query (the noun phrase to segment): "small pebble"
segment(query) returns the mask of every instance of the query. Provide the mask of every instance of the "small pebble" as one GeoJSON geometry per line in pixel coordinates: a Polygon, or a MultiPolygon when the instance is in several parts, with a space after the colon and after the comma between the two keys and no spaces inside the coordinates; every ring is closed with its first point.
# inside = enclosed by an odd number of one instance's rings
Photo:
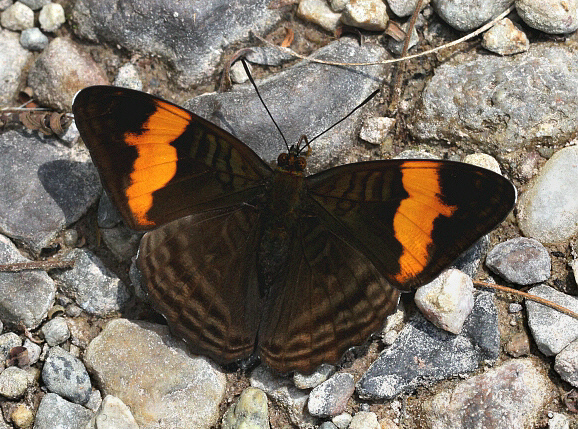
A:
{"type": "Polygon", "coordinates": [[[33,51],[42,51],[48,45],[49,41],[48,37],[43,34],[39,28],[34,27],[22,31],[20,38],[20,44],[26,49],[33,51]]]}
{"type": "Polygon", "coordinates": [[[13,423],[17,429],[27,429],[32,428],[34,421],[34,413],[29,407],[24,404],[18,404],[12,412],[10,416],[13,423]]]}
{"type": "Polygon", "coordinates": [[[359,137],[366,142],[376,145],[380,145],[385,141],[386,137],[395,124],[395,118],[383,117],[368,117],[363,123],[359,137]]]}
{"type": "Polygon", "coordinates": [[[495,24],[491,29],[484,33],[482,41],[482,46],[492,52],[502,55],[510,55],[525,52],[529,49],[529,41],[525,33],[516,26],[512,21],[505,17],[504,19],[495,24]]]}
{"type": "Polygon", "coordinates": [[[332,420],[333,424],[339,429],[347,429],[349,426],[351,422],[352,418],[351,414],[345,412],[333,417],[332,420]]]}
{"type": "Polygon", "coordinates": [[[486,260],[486,265],[494,272],[509,282],[521,285],[527,285],[542,282],[550,278],[551,264],[550,256],[547,250],[541,243],[534,239],[522,237],[518,237],[499,244],[489,251],[486,260]]]}
{"type": "Polygon", "coordinates": [[[47,32],[53,32],[57,30],[60,26],[66,22],[64,9],[60,4],[56,3],[50,3],[42,7],[39,16],[39,22],[42,29],[47,32]]]}
{"type": "Polygon", "coordinates": [[[341,14],[335,12],[330,8],[325,0],[300,0],[296,15],[307,21],[312,22],[331,32],[335,31],[338,27],[341,14]]]}
{"type": "Polygon", "coordinates": [[[572,32],[578,29],[578,2],[575,0],[568,0],[564,1],[556,0],[519,0],[515,1],[517,13],[528,26],[549,34],[563,34],[572,32]]]}
{"type": "Polygon", "coordinates": [[[387,14],[386,6],[382,0],[352,0],[346,6],[341,17],[342,22],[349,25],[371,31],[383,31],[387,26],[389,18],[387,14]]]}
{"type": "Polygon", "coordinates": [[[67,324],[65,319],[61,317],[57,317],[47,322],[46,322],[42,328],[42,332],[44,335],[45,339],[49,346],[53,346],[58,345],[66,341],[70,336],[70,332],[67,324]]]}
{"type": "Polygon", "coordinates": [[[1,13],[0,18],[0,24],[6,29],[14,31],[20,31],[34,27],[34,12],[27,6],[20,2],[16,2],[1,13]]]}
{"type": "Polygon", "coordinates": [[[10,399],[18,399],[24,395],[28,386],[29,380],[29,374],[24,370],[14,366],[5,369],[4,371],[0,373],[0,395],[4,396],[10,399]]]}
{"type": "Polygon", "coordinates": [[[140,78],[137,68],[131,63],[127,63],[120,67],[113,83],[116,87],[117,86],[128,88],[141,91],[142,89],[142,81],[140,78]]]}
{"type": "Polygon", "coordinates": [[[74,229],[67,229],[62,233],[63,243],[68,247],[75,247],[78,242],[79,236],[78,232],[74,229]]]}
{"type": "Polygon", "coordinates": [[[372,412],[366,411],[360,411],[353,416],[349,429],[379,429],[379,423],[376,414],[372,412]]]}
{"type": "MultiPolygon", "coordinates": [[[[241,61],[237,61],[231,66],[230,71],[230,77],[233,82],[238,84],[248,82],[248,77],[246,72],[241,61]]],[[[252,71],[252,67],[250,63],[246,63],[250,72],[252,71]]]]}

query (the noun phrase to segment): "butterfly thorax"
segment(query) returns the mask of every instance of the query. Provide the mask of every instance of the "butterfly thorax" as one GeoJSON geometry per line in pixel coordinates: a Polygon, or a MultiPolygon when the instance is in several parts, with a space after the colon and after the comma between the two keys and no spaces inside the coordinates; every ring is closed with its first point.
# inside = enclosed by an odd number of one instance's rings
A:
{"type": "Polygon", "coordinates": [[[268,190],[269,195],[265,200],[267,202],[263,209],[263,223],[261,239],[258,256],[258,269],[261,293],[265,294],[276,280],[281,278],[290,252],[290,248],[298,226],[298,221],[302,216],[303,204],[305,193],[303,173],[299,174],[278,169],[274,172],[273,179],[268,190]]]}

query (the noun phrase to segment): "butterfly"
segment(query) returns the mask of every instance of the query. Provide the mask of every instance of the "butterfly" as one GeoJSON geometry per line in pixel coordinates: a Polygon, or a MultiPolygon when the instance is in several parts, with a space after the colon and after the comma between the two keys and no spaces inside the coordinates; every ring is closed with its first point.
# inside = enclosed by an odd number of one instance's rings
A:
{"type": "Polygon", "coordinates": [[[82,89],[73,100],[75,122],[98,170],[105,189],[129,227],[145,231],[136,260],[154,308],[165,317],[173,333],[186,341],[194,353],[206,355],[222,365],[257,354],[268,366],[281,373],[296,371],[309,374],[321,363],[336,363],[347,349],[360,344],[381,327],[386,317],[395,309],[401,291],[409,291],[433,279],[472,244],[499,224],[511,210],[517,197],[515,187],[503,176],[473,165],[443,160],[381,160],[341,165],[306,177],[303,149],[295,146],[279,156],[276,168],[272,168],[238,138],[206,120],[174,104],[139,91],[108,86],[95,86],[82,89]]]}

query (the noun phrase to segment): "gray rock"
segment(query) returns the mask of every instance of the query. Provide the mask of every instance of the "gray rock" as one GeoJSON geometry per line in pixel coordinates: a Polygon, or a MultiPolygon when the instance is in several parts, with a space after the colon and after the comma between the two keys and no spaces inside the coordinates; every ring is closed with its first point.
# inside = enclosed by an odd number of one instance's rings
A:
{"type": "Polygon", "coordinates": [[[525,332],[520,332],[513,335],[508,342],[504,345],[504,351],[511,356],[517,358],[517,357],[528,356],[530,353],[530,344],[528,336],[525,332]]]}
{"type": "Polygon", "coordinates": [[[341,14],[339,13],[335,13],[329,6],[325,0],[300,0],[296,15],[307,21],[312,22],[320,26],[326,30],[332,32],[336,30],[340,22],[341,14]]]}
{"type": "MultiPolygon", "coordinates": [[[[54,302],[56,291],[56,287],[53,281],[46,272],[38,271],[26,271],[22,272],[0,272],[0,318],[6,323],[17,325],[21,323],[29,329],[34,329],[38,327],[47,314],[54,302]]],[[[6,236],[0,235],[0,263],[29,262],[29,260],[23,257],[12,242],[6,236]]]]}
{"type": "Polygon", "coordinates": [[[296,372],[293,377],[293,380],[296,387],[303,390],[307,389],[311,389],[317,386],[321,383],[325,381],[331,376],[335,373],[335,366],[327,364],[321,364],[311,375],[304,375],[300,373],[296,372]]]}
{"type": "Polygon", "coordinates": [[[49,346],[53,346],[58,345],[62,343],[67,340],[70,336],[70,332],[67,324],[65,319],[61,317],[55,317],[54,319],[50,320],[44,324],[42,328],[42,332],[46,341],[49,346]]]}
{"type": "MultiPolygon", "coordinates": [[[[237,84],[246,82],[250,79],[244,69],[243,65],[241,61],[237,61],[231,66],[229,74],[232,82],[237,84]]],[[[252,67],[250,63],[247,63],[247,66],[250,73],[252,73],[252,67]]]]}
{"type": "Polygon", "coordinates": [[[486,258],[486,264],[492,271],[511,283],[522,285],[527,285],[542,282],[550,278],[551,264],[550,256],[546,248],[536,240],[523,237],[517,237],[498,244],[489,252],[486,258]]]}
{"type": "Polygon", "coordinates": [[[438,15],[451,26],[460,31],[469,31],[480,27],[513,4],[513,0],[482,0],[473,2],[468,0],[433,0],[432,3],[438,15]]]}
{"type": "Polygon", "coordinates": [[[10,351],[13,347],[17,347],[22,345],[22,339],[16,334],[12,332],[10,332],[0,335],[0,368],[3,368],[8,357],[10,351]]]}
{"type": "Polygon", "coordinates": [[[539,174],[520,198],[517,215],[520,228],[525,236],[532,237],[543,243],[550,243],[565,242],[571,237],[578,233],[578,146],[570,146],[557,151],[542,168],[539,174]]]}
{"type": "Polygon", "coordinates": [[[115,227],[122,223],[122,217],[112,202],[112,201],[106,192],[103,192],[99,202],[97,214],[97,223],[100,228],[106,229],[115,227]]]}
{"type": "Polygon", "coordinates": [[[476,275],[481,264],[482,259],[486,253],[489,246],[490,240],[488,235],[481,238],[475,243],[455,261],[451,266],[461,271],[470,277],[474,278],[476,275]]]}
{"type": "Polygon", "coordinates": [[[570,419],[566,415],[559,413],[555,413],[549,412],[548,415],[549,420],[548,421],[548,429],[570,429],[570,419]]]}
{"type": "Polygon", "coordinates": [[[39,17],[39,22],[42,29],[47,32],[55,32],[60,26],[66,22],[64,8],[60,4],[56,3],[48,3],[47,5],[43,6],[40,12],[39,17]]]}
{"type": "Polygon", "coordinates": [[[31,365],[35,364],[39,359],[42,351],[41,347],[37,344],[33,342],[28,339],[27,338],[24,342],[23,347],[25,347],[27,351],[29,363],[31,365]]]}
{"type": "Polygon", "coordinates": [[[137,68],[131,63],[127,63],[120,67],[114,80],[113,85],[132,89],[141,91],[143,85],[138,72],[137,68]]]}
{"type": "Polygon", "coordinates": [[[370,367],[357,384],[357,393],[361,398],[374,399],[390,399],[402,392],[410,391],[419,386],[476,370],[480,362],[497,360],[500,349],[500,340],[498,326],[497,310],[493,302],[493,295],[489,293],[480,293],[476,296],[474,309],[466,321],[460,335],[455,335],[441,330],[429,322],[419,313],[405,326],[392,346],[385,350],[370,367]]]}
{"type": "Polygon", "coordinates": [[[88,151],[69,150],[52,139],[42,139],[35,134],[26,136],[15,131],[8,131],[0,134],[0,204],[0,231],[14,239],[19,240],[35,252],[40,252],[62,229],[78,220],[96,200],[101,191],[101,187],[95,167],[89,161],[88,151]]]}
{"type": "Polygon", "coordinates": [[[384,31],[389,20],[385,4],[382,0],[351,0],[346,6],[341,17],[342,22],[349,25],[371,31],[384,31]]]}
{"type": "Polygon", "coordinates": [[[34,12],[29,7],[18,1],[17,1],[6,9],[0,14],[0,23],[4,29],[14,31],[21,31],[34,26],[34,12]]]}
{"type": "Polygon", "coordinates": [[[29,374],[24,370],[13,366],[7,368],[0,373],[0,395],[10,399],[17,399],[22,397],[25,393],[30,381],[29,374]]]}
{"type": "Polygon", "coordinates": [[[571,47],[549,44],[537,44],[531,46],[528,52],[508,57],[489,56],[485,54],[469,54],[461,55],[437,68],[422,95],[423,106],[417,109],[414,119],[408,123],[415,137],[427,140],[435,139],[448,141],[461,146],[492,154],[501,154],[537,144],[546,145],[565,144],[577,130],[576,113],[578,109],[578,58],[571,47]]]}
{"type": "Polygon", "coordinates": [[[259,389],[250,386],[243,391],[237,403],[231,406],[224,415],[222,423],[222,429],[240,429],[244,428],[251,429],[270,429],[269,421],[267,397],[264,392],[259,389]]]}
{"type": "Polygon", "coordinates": [[[3,83],[0,86],[0,104],[5,106],[11,104],[17,93],[21,80],[21,76],[28,64],[28,62],[32,60],[33,54],[22,47],[19,41],[19,34],[6,30],[0,30],[0,52],[3,52],[0,56],[0,81],[3,83]]]}
{"type": "Polygon", "coordinates": [[[318,423],[317,419],[310,415],[307,411],[306,405],[309,395],[293,386],[290,380],[285,377],[281,377],[276,375],[264,365],[260,365],[251,373],[250,380],[251,386],[256,387],[264,391],[271,400],[275,402],[286,411],[291,423],[299,427],[310,427],[318,423]]]}
{"type": "Polygon", "coordinates": [[[22,31],[20,38],[20,43],[25,49],[33,51],[41,51],[47,47],[49,42],[48,37],[44,35],[40,29],[35,27],[22,31]]]}
{"type": "Polygon", "coordinates": [[[499,428],[525,428],[534,427],[543,416],[541,411],[553,398],[554,387],[544,372],[540,364],[531,359],[516,359],[467,380],[462,381],[454,388],[442,391],[423,404],[424,416],[427,425],[435,424],[436,429],[499,428]]]}
{"type": "Polygon", "coordinates": [[[355,388],[353,375],[347,373],[337,373],[329,379],[313,389],[310,393],[307,406],[310,414],[317,417],[332,417],[340,414],[345,411],[346,406],[349,399],[353,394],[355,388]]]}
{"type": "Polygon", "coordinates": [[[415,292],[414,299],[419,309],[426,318],[439,328],[455,334],[459,334],[467,317],[471,312],[474,306],[474,290],[472,279],[467,275],[456,269],[447,269],[431,282],[421,287],[415,292]]]}
{"type": "Polygon", "coordinates": [[[517,13],[528,26],[550,34],[561,34],[573,32],[578,28],[578,2],[575,0],[570,0],[562,2],[554,0],[543,0],[539,1],[527,0],[516,0],[515,4],[517,13]]]}
{"type": "Polygon", "coordinates": [[[497,53],[500,55],[511,55],[527,51],[529,48],[529,41],[525,33],[510,20],[508,18],[504,18],[493,26],[492,28],[485,32],[482,41],[482,46],[492,52],[497,53]]]}
{"type": "Polygon", "coordinates": [[[245,57],[249,62],[262,65],[268,65],[277,66],[282,65],[287,62],[294,60],[294,57],[282,51],[273,47],[267,46],[262,46],[258,47],[251,47],[251,51],[246,54],[245,57]]]}
{"type": "Polygon", "coordinates": [[[344,412],[332,418],[332,423],[339,429],[345,429],[349,428],[352,418],[351,414],[344,412]]]}
{"type": "Polygon", "coordinates": [[[140,429],[134,418],[128,406],[125,404],[118,398],[111,395],[107,395],[102,402],[96,414],[88,425],[84,429],[140,429]]]}
{"type": "Polygon", "coordinates": [[[360,131],[359,137],[366,142],[377,145],[385,143],[387,136],[395,124],[395,118],[385,117],[370,117],[366,118],[360,131]]]}
{"type": "Polygon", "coordinates": [[[58,395],[53,393],[48,393],[42,399],[38,408],[34,424],[34,429],[80,429],[85,427],[89,422],[93,414],[91,411],[80,405],[69,402],[62,398],[58,395]]]}
{"type": "Polygon", "coordinates": [[[488,169],[497,173],[498,174],[502,174],[501,170],[500,165],[496,159],[490,155],[482,153],[475,153],[466,156],[463,160],[464,163],[466,163],[488,169]]]}
{"type": "Polygon", "coordinates": [[[61,396],[75,403],[83,405],[89,401],[92,387],[88,373],[84,365],[80,360],[58,346],[50,348],[43,367],[42,374],[42,379],[48,390],[61,396]]]}
{"type": "Polygon", "coordinates": [[[98,258],[93,253],[86,249],[75,249],[64,258],[68,260],[75,260],[75,266],[54,276],[62,283],[61,288],[64,293],[73,298],[80,307],[88,313],[103,316],[121,310],[130,297],[130,293],[124,284],[116,275],[106,268],[98,258]]]}
{"type": "MultiPolygon", "coordinates": [[[[541,304],[532,301],[526,300],[526,304],[528,315],[528,323],[535,342],[539,350],[547,356],[552,356],[557,354],[569,344],[578,338],[578,320],[541,304]]],[[[544,298],[569,309],[578,313],[578,299],[574,297],[560,292],[546,285],[539,285],[530,289],[528,293],[544,298]]]]}
{"type": "Polygon", "coordinates": [[[108,42],[114,46],[118,45],[130,51],[138,51],[150,56],[157,56],[169,62],[176,71],[175,84],[185,87],[198,83],[198,80],[212,75],[217,64],[221,60],[224,47],[246,39],[250,31],[263,34],[273,27],[281,18],[279,11],[267,8],[271,0],[241,0],[234,2],[226,0],[212,0],[201,2],[190,0],[175,2],[163,0],[104,0],[81,0],[76,2],[72,14],[79,35],[92,41],[108,42]]]}
{"type": "Polygon", "coordinates": [[[141,232],[136,232],[122,224],[112,228],[102,228],[100,231],[104,242],[118,260],[126,262],[129,262],[133,256],[137,253],[143,233],[141,232]]]}
{"type": "Polygon", "coordinates": [[[44,5],[48,4],[52,0],[18,0],[22,3],[29,7],[33,10],[37,10],[41,9],[44,5]]]}
{"type": "Polygon", "coordinates": [[[58,37],[52,40],[47,47],[37,58],[28,75],[28,84],[33,88],[35,96],[41,104],[63,111],[70,111],[74,95],[81,89],[87,86],[108,84],[108,80],[102,69],[93,61],[91,57],[81,51],[79,47],[68,39],[58,37]]]}
{"type": "MultiPolygon", "coordinates": [[[[387,0],[387,3],[393,13],[399,17],[404,17],[409,16],[415,11],[417,4],[417,0],[387,0]]],[[[422,8],[429,3],[429,1],[424,1],[422,8]]]]}
{"type": "MultiPolygon", "coordinates": [[[[5,10],[13,4],[15,2],[12,0],[0,0],[0,11],[4,11],[5,10]]],[[[2,419],[0,419],[0,424],[2,421],[2,419]]],[[[23,2],[21,2],[25,4],[27,3],[23,2]]]]}
{"type": "Polygon", "coordinates": [[[319,427],[319,429],[338,429],[338,428],[334,423],[327,421],[325,422],[323,422],[319,427]]]}
{"type": "Polygon", "coordinates": [[[563,349],[560,353],[556,355],[554,369],[562,378],[564,380],[575,387],[578,387],[578,341],[575,340],[563,349]]]}
{"type": "MultiPolygon", "coordinates": [[[[364,67],[361,74],[357,69],[341,67],[329,67],[309,62],[301,62],[257,84],[260,92],[290,144],[295,144],[303,133],[311,139],[345,116],[378,87],[377,80],[380,72],[385,69],[381,66],[364,67]]],[[[274,162],[285,146],[251,85],[236,85],[231,92],[206,94],[195,98],[185,103],[185,107],[230,132],[248,145],[267,162],[274,162]]],[[[357,122],[362,119],[357,111],[350,117],[332,129],[314,142],[312,154],[308,159],[308,172],[312,173],[327,167],[327,163],[344,163],[359,160],[357,153],[357,122]]],[[[341,61],[377,61],[386,53],[383,48],[367,43],[361,46],[353,39],[343,38],[317,51],[316,57],[341,61]]]]}
{"type": "Polygon", "coordinates": [[[332,10],[336,12],[341,12],[343,11],[350,0],[329,0],[329,3],[332,10]]]}
{"type": "Polygon", "coordinates": [[[90,343],[85,353],[85,361],[105,395],[114,395],[128,406],[141,429],[159,428],[157,421],[167,421],[166,428],[177,429],[197,428],[204,429],[216,426],[219,415],[219,405],[225,393],[225,376],[204,358],[191,356],[187,351],[184,343],[175,339],[170,335],[167,327],[143,322],[132,322],[125,319],[117,319],[108,323],[101,333],[90,343]]]}
{"type": "Polygon", "coordinates": [[[379,429],[380,427],[377,416],[374,412],[366,411],[358,411],[353,417],[350,424],[349,429],[379,429]]]}

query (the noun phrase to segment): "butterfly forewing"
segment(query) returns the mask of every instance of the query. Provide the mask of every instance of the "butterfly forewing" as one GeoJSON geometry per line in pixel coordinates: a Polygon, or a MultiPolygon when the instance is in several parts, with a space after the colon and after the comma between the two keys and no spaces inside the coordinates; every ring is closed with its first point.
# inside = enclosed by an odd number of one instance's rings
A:
{"type": "Polygon", "coordinates": [[[263,184],[272,173],[271,169],[247,146],[225,131],[188,111],[168,102],[141,92],[127,89],[103,86],[93,86],[80,91],[75,98],[73,106],[76,123],[98,169],[104,186],[129,226],[135,229],[149,229],[178,218],[204,210],[228,206],[247,201],[262,192],[263,184]]]}
{"type": "Polygon", "coordinates": [[[515,188],[508,180],[493,172],[473,165],[446,161],[414,160],[392,160],[350,164],[327,170],[307,178],[309,193],[320,209],[327,213],[326,221],[331,230],[367,256],[388,281],[399,289],[408,290],[431,280],[482,236],[492,230],[511,210],[516,198],[515,188]]]}
{"type": "Polygon", "coordinates": [[[145,278],[146,285],[153,307],[164,315],[175,334],[185,339],[193,351],[210,356],[221,364],[247,357],[253,353],[260,319],[261,303],[256,275],[256,259],[260,227],[259,212],[252,206],[244,204],[219,210],[211,210],[174,221],[146,234],[141,243],[138,260],[138,266],[145,278]]]}

